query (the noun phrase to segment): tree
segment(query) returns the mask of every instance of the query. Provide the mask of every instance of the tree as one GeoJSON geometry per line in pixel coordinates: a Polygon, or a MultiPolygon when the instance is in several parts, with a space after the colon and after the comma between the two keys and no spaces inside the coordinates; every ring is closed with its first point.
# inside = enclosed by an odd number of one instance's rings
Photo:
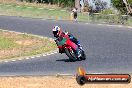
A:
{"type": "Polygon", "coordinates": [[[107,2],[105,2],[100,0],[96,0],[95,3],[96,8],[97,12],[98,12],[107,8],[107,2]]]}
{"type": "Polygon", "coordinates": [[[129,3],[132,7],[132,0],[128,0],[129,3]]]}
{"type": "MultiPolygon", "coordinates": [[[[121,13],[122,14],[126,14],[127,12],[127,10],[125,4],[124,5],[123,0],[112,0],[112,3],[114,7],[118,9],[121,13]]],[[[130,1],[132,0],[128,0],[130,1]]]]}
{"type": "Polygon", "coordinates": [[[128,2],[131,2],[127,0],[123,0],[123,4],[124,4],[127,10],[127,13],[132,15],[132,9],[130,3],[128,2]]]}
{"type": "Polygon", "coordinates": [[[80,0],[75,0],[75,7],[80,10],[80,0]]]}
{"type": "MultiPolygon", "coordinates": [[[[113,6],[117,8],[122,14],[127,14],[128,13],[125,3],[124,4],[123,0],[112,0],[112,2],[113,6]]],[[[128,0],[128,2],[132,7],[132,0],[128,0]]]]}
{"type": "Polygon", "coordinates": [[[44,3],[53,4],[57,4],[58,6],[67,7],[73,7],[75,2],[75,0],[19,0],[22,1],[31,2],[44,3]]]}

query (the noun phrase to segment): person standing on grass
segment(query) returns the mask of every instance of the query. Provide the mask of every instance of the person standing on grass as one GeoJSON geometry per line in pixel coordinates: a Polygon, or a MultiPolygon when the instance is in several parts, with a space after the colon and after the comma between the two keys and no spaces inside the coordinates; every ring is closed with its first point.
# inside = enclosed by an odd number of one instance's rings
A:
{"type": "Polygon", "coordinates": [[[73,15],[74,21],[77,21],[77,8],[73,8],[72,13],[73,11],[73,15]]]}

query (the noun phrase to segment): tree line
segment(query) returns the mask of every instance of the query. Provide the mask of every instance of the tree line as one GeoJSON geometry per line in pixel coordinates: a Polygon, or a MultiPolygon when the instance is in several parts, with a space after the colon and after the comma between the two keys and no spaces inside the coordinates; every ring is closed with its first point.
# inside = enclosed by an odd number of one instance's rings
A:
{"type": "Polygon", "coordinates": [[[53,4],[57,4],[58,6],[65,7],[73,7],[75,2],[75,0],[18,0],[22,2],[24,1],[32,3],[36,2],[37,3],[42,3],[53,4]]]}
{"type": "MultiPolygon", "coordinates": [[[[112,0],[113,7],[115,7],[123,14],[127,14],[127,9],[124,2],[122,1],[124,0],[112,0]]],[[[132,0],[127,0],[130,5],[130,6],[132,10],[132,0]]]]}
{"type": "MultiPolygon", "coordinates": [[[[75,2],[79,2],[81,0],[16,0],[18,1],[22,1],[20,2],[27,1],[25,2],[35,3],[33,2],[38,3],[44,3],[51,4],[55,4],[61,7],[74,7],[75,6],[75,2]]],[[[115,7],[116,8],[123,14],[127,13],[127,10],[123,2],[123,0],[111,0],[111,2],[114,8],[115,7]]],[[[102,9],[103,8],[104,10],[107,4],[106,2],[102,3],[102,2],[99,1],[101,0],[92,0],[96,2],[95,5],[97,9],[100,9],[98,10],[99,12],[101,8],[102,9]]],[[[131,6],[132,9],[132,0],[128,0],[128,1],[131,6]]],[[[89,8],[91,7],[89,5],[85,5],[89,8]]],[[[88,4],[87,2],[86,4],[88,4]]]]}

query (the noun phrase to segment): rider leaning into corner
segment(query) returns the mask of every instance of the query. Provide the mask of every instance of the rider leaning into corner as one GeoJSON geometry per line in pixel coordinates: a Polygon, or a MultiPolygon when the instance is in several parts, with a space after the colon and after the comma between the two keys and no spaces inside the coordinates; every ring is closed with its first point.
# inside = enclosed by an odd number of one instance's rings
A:
{"type": "MultiPolygon", "coordinates": [[[[78,38],[76,38],[70,33],[63,31],[62,30],[59,26],[56,26],[52,29],[54,37],[56,37],[56,40],[54,41],[59,42],[60,41],[65,37],[63,36],[68,35],[71,41],[75,43],[78,47],[76,50],[77,56],[80,57],[81,56],[80,52],[80,48],[81,50],[82,48],[79,41],[76,39],[78,38]]],[[[59,48],[59,53],[63,53],[62,52],[59,48]]]]}

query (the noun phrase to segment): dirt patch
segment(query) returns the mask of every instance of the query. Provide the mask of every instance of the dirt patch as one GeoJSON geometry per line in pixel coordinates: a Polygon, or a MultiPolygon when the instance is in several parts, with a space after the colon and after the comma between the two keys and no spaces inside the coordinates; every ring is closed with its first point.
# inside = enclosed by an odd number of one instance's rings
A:
{"type": "Polygon", "coordinates": [[[35,43],[34,41],[28,40],[19,40],[14,42],[18,43],[16,44],[27,46],[27,45],[31,45],[35,43]]]}
{"type": "Polygon", "coordinates": [[[51,77],[45,76],[47,77],[0,77],[0,88],[132,88],[132,83],[128,84],[86,84],[83,86],[78,85],[74,77],[55,77],[49,76],[51,77]]]}
{"type": "Polygon", "coordinates": [[[12,49],[0,50],[0,58],[4,58],[2,59],[12,57],[16,55],[18,55],[22,53],[19,49],[14,49],[16,48],[12,49]]]}

